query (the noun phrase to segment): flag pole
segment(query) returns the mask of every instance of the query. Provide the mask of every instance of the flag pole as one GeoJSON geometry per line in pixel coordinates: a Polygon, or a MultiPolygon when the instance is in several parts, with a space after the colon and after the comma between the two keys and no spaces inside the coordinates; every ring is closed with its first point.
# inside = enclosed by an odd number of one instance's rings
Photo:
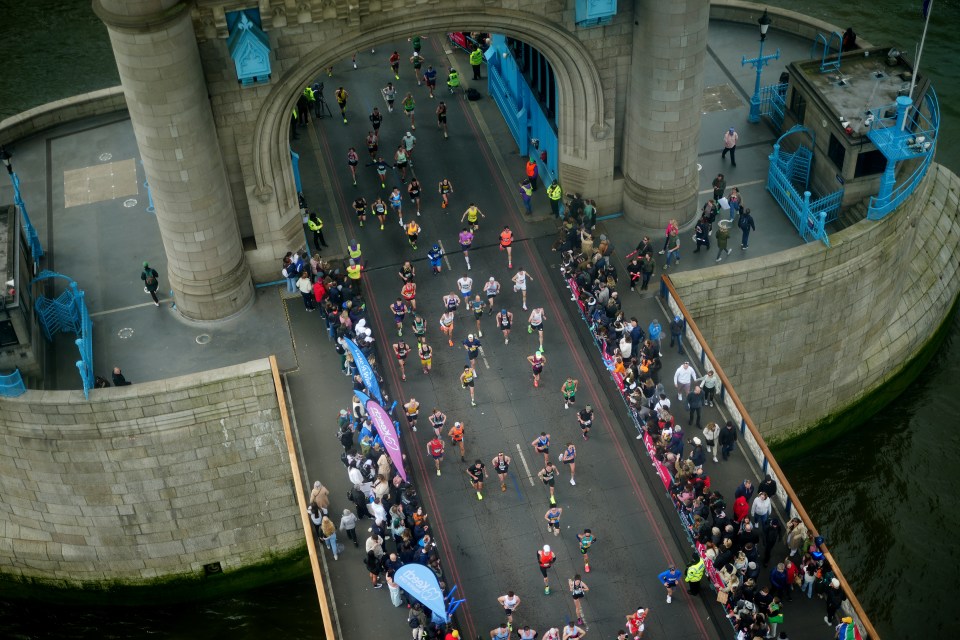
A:
{"type": "MultiPolygon", "coordinates": [[[[911,83],[908,97],[913,101],[913,93],[916,86],[916,80],[924,46],[930,19],[930,15],[932,11],[933,0],[924,0],[923,7],[925,14],[925,22],[917,56],[911,76],[911,83]]],[[[907,117],[901,124],[901,130],[905,130],[907,117]]]]}

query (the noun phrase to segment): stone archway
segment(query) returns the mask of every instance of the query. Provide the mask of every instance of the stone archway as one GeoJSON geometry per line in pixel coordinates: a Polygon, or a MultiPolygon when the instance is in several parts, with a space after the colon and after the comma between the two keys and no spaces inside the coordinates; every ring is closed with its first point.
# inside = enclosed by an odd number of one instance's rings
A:
{"type": "Polygon", "coordinates": [[[251,209],[272,210],[279,214],[283,225],[296,214],[297,201],[288,150],[289,114],[303,86],[309,84],[328,64],[348,58],[355,52],[392,40],[402,39],[411,33],[441,33],[453,30],[481,30],[505,34],[523,40],[536,48],[550,60],[559,90],[558,100],[559,160],[561,176],[571,188],[588,192],[599,183],[600,175],[612,175],[613,166],[611,126],[605,119],[606,109],[599,69],[588,51],[574,35],[557,23],[544,20],[532,21],[528,13],[499,9],[494,14],[481,11],[433,11],[406,12],[401,18],[389,21],[379,20],[361,28],[348,30],[307,54],[274,84],[258,112],[252,140],[252,191],[259,204],[251,202],[251,209]]]}

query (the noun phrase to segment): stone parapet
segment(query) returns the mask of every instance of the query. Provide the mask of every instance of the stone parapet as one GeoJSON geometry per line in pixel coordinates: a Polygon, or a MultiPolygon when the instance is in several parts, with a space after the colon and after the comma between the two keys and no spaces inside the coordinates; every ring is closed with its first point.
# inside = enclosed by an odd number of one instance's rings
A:
{"type": "Polygon", "coordinates": [[[795,438],[864,401],[880,388],[892,389],[904,367],[919,356],[947,318],[960,290],[960,273],[960,178],[944,167],[934,164],[912,198],[881,222],[864,220],[830,236],[832,248],[814,243],[759,258],[693,271],[670,274],[678,293],[730,377],[764,437],[773,444],[795,438]]]}
{"type": "Polygon", "coordinates": [[[13,580],[70,588],[96,589],[108,585],[143,586],[172,579],[201,579],[206,565],[218,562],[225,575],[302,549],[304,542],[275,386],[267,359],[155,382],[93,391],[88,402],[80,391],[30,391],[17,398],[0,398],[0,429],[5,445],[0,453],[0,573],[13,580]]]}

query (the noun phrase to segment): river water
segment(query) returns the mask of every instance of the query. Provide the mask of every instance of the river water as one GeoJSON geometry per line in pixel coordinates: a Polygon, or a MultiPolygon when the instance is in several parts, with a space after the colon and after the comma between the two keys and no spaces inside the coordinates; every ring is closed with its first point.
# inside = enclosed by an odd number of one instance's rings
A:
{"type": "MultiPolygon", "coordinates": [[[[869,615],[883,638],[960,637],[952,589],[947,584],[960,560],[960,547],[947,538],[960,529],[960,511],[951,507],[950,488],[958,470],[960,398],[953,385],[960,377],[960,318],[953,318],[944,344],[914,384],[879,413],[856,429],[799,460],[787,461],[782,465],[813,519],[824,526],[824,533],[869,615]]],[[[151,635],[163,637],[254,638],[279,633],[287,637],[317,636],[319,613],[310,579],[201,603],[122,610],[39,605],[0,600],[0,635],[7,637],[121,638],[151,635]]],[[[0,75],[0,119],[45,102],[120,83],[105,29],[91,12],[89,0],[1,0],[0,40],[5,68],[0,75]]],[[[844,29],[850,25],[866,40],[912,52],[922,33],[921,0],[876,0],[841,3],[834,0],[774,0],[769,3],[822,19],[844,29]]],[[[951,27],[960,24],[960,0],[934,0],[930,30],[919,70],[934,80],[945,124],[937,154],[938,161],[960,173],[960,86],[954,75],[960,47],[951,27]]],[[[770,33],[769,44],[776,46],[776,31],[770,33]]]]}

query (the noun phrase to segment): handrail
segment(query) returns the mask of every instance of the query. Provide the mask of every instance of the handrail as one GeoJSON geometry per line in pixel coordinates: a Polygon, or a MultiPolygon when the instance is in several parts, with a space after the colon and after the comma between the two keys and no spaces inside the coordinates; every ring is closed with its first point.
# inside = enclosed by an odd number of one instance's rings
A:
{"type": "MultiPolygon", "coordinates": [[[[722,388],[740,415],[743,424],[750,433],[764,458],[764,466],[771,468],[788,499],[787,510],[793,509],[804,523],[811,535],[815,537],[819,534],[813,522],[801,504],[797,495],[779,466],[732,385],[683,302],[680,298],[669,276],[663,274],[662,281],[670,295],[670,299],[684,318],[687,327],[697,341],[721,382],[722,388]]],[[[879,637],[825,542],[819,547],[827,559],[836,577],[839,581],[860,623],[869,637],[875,640],[879,637]]]]}
{"type": "Polygon", "coordinates": [[[276,356],[270,355],[269,360],[278,402],[279,411],[284,430],[287,450],[290,462],[296,497],[306,541],[307,548],[323,622],[325,639],[337,639],[334,628],[326,593],[324,586],[324,579],[321,571],[311,522],[309,518],[305,496],[307,495],[300,467],[287,407],[286,400],[281,382],[276,356]]]}

